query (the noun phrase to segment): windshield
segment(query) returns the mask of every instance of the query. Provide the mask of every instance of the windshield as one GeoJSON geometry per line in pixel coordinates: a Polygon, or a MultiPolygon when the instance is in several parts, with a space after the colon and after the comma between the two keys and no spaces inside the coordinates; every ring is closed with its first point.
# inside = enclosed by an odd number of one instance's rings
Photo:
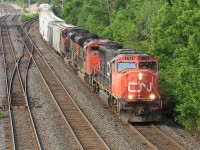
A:
{"type": "Polygon", "coordinates": [[[155,62],[139,62],[139,69],[149,69],[153,71],[156,71],[157,69],[157,63],[155,62]]]}
{"type": "Polygon", "coordinates": [[[119,62],[118,65],[118,72],[119,72],[126,69],[136,69],[136,63],[134,62],[119,62]]]}

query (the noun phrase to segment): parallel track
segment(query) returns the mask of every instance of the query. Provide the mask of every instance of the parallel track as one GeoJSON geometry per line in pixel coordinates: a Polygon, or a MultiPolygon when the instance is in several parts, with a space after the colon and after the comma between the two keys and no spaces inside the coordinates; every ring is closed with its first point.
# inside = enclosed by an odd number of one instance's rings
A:
{"type": "MultiPolygon", "coordinates": [[[[6,125],[8,125],[4,128],[5,130],[5,135],[6,139],[5,144],[7,145],[6,148],[7,149],[11,149],[15,150],[15,142],[14,137],[13,124],[11,112],[11,109],[10,104],[11,106],[10,99],[11,99],[9,86],[9,80],[8,69],[9,67],[6,60],[5,52],[4,48],[5,48],[3,45],[3,41],[2,28],[0,28],[1,48],[1,52],[3,55],[4,60],[3,61],[4,70],[4,74],[6,78],[5,80],[6,92],[6,99],[7,100],[3,101],[3,104],[4,110],[7,110],[7,115],[8,119],[6,121],[6,125]]],[[[1,27],[1,23],[0,25],[1,27]]]]}
{"type": "Polygon", "coordinates": [[[4,22],[6,19],[7,18],[10,16],[8,14],[4,14],[0,19],[0,22],[4,22]]]}
{"type": "MultiPolygon", "coordinates": [[[[25,71],[24,70],[21,64],[20,63],[22,56],[18,59],[16,59],[15,53],[12,45],[7,25],[5,22],[1,22],[1,31],[3,50],[5,55],[4,60],[5,58],[6,71],[4,72],[7,72],[6,76],[9,84],[7,86],[8,90],[8,102],[7,107],[8,109],[12,108],[10,112],[10,116],[11,120],[10,121],[12,134],[9,135],[12,139],[12,144],[11,149],[41,149],[41,148],[35,129],[30,111],[27,100],[27,94],[25,89],[26,85],[26,78],[28,71],[28,66],[25,71]],[[25,78],[24,77],[24,82],[22,82],[22,78],[20,72],[24,72],[25,78]],[[30,140],[27,142],[25,141],[30,140]]],[[[29,65],[30,61],[26,61],[28,65],[29,65]]]]}
{"type": "Polygon", "coordinates": [[[12,21],[18,21],[18,20],[20,16],[20,14],[16,13],[12,19],[12,21]]]}
{"type": "MultiPolygon", "coordinates": [[[[33,43],[34,50],[33,55],[34,61],[36,65],[40,71],[41,75],[44,80],[47,87],[55,103],[63,118],[63,119],[70,130],[80,149],[110,149],[107,145],[99,135],[97,132],[76,104],[70,95],[57,77],[46,61],[43,57],[40,52],[34,44],[33,43]]],[[[28,43],[28,39],[30,44],[31,39],[30,38],[24,38],[25,43],[28,43]]],[[[23,35],[26,34],[27,36],[28,37],[28,34],[24,32],[23,35]]]]}
{"type": "Polygon", "coordinates": [[[157,150],[165,150],[169,149],[178,150],[186,150],[182,146],[167,135],[165,134],[154,125],[153,124],[149,125],[133,125],[129,124],[130,128],[139,135],[142,140],[152,149],[157,150]]]}

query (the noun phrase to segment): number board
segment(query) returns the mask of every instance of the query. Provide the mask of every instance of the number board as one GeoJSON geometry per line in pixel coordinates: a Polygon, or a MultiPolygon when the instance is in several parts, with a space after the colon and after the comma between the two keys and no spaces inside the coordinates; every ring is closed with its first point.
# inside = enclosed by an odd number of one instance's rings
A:
{"type": "Polygon", "coordinates": [[[142,60],[149,60],[149,57],[142,57],[142,60]]]}
{"type": "Polygon", "coordinates": [[[133,60],[133,57],[125,57],[125,60],[133,60]]]}

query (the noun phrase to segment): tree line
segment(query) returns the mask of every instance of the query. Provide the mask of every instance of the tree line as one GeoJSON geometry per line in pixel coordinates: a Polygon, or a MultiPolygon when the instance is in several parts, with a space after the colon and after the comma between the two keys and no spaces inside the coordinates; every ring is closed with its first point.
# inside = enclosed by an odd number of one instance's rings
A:
{"type": "MultiPolygon", "coordinates": [[[[164,108],[162,112],[171,117],[187,128],[194,130],[200,130],[200,67],[199,69],[200,60],[200,0],[149,0],[98,0],[68,0],[64,3],[63,10],[55,6],[55,10],[61,18],[63,18],[67,23],[79,26],[103,37],[116,41],[125,47],[135,49],[144,52],[153,56],[159,60],[159,84],[160,88],[159,92],[163,100],[164,108]]],[[[53,3],[58,4],[60,0],[57,0],[53,3]]]]}

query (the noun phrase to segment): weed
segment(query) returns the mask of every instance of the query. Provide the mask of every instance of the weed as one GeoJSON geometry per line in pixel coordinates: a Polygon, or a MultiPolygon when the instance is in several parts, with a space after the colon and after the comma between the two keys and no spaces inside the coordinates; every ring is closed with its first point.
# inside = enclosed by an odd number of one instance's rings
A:
{"type": "Polygon", "coordinates": [[[4,117],[4,114],[1,110],[0,113],[0,119],[4,117]]]}
{"type": "Polygon", "coordinates": [[[39,18],[39,14],[37,13],[33,14],[23,13],[21,16],[21,21],[23,22],[33,20],[35,20],[39,18]]]}

